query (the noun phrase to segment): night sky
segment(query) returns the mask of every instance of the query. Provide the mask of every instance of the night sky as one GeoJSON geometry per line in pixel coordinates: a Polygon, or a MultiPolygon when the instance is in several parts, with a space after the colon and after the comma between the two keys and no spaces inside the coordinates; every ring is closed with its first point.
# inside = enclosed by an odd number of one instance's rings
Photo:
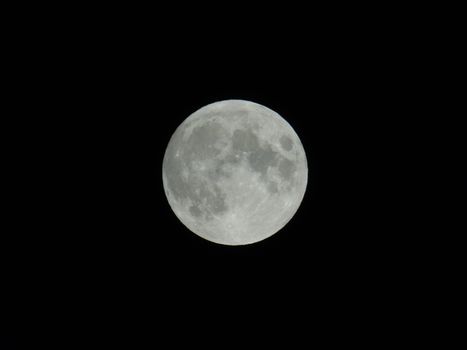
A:
{"type": "Polygon", "coordinates": [[[258,344],[287,344],[287,348],[324,344],[335,345],[374,339],[377,344],[414,334],[441,319],[455,328],[466,321],[462,266],[464,255],[466,177],[464,140],[455,121],[444,130],[437,110],[440,102],[428,96],[432,81],[420,53],[425,42],[416,30],[394,31],[394,21],[378,17],[356,22],[344,10],[323,12],[312,8],[266,16],[262,11],[203,17],[188,14],[182,27],[155,9],[144,16],[107,12],[75,20],[68,30],[60,30],[70,18],[59,19],[60,25],[26,35],[29,53],[21,63],[33,97],[18,105],[27,112],[12,121],[11,131],[17,141],[12,149],[27,156],[10,158],[28,169],[18,175],[22,195],[15,195],[6,214],[15,220],[3,246],[8,272],[4,283],[12,288],[11,304],[19,340],[28,339],[31,327],[41,338],[68,349],[70,344],[116,346],[140,349],[189,342],[193,345],[258,344]],[[236,247],[217,245],[193,235],[173,214],[165,197],[162,182],[162,159],[171,135],[184,119],[202,106],[225,99],[245,99],[265,105],[284,117],[299,135],[308,159],[308,186],[301,206],[291,221],[273,237],[253,245],[236,247]],[[442,142],[449,132],[449,143],[442,142]]]}

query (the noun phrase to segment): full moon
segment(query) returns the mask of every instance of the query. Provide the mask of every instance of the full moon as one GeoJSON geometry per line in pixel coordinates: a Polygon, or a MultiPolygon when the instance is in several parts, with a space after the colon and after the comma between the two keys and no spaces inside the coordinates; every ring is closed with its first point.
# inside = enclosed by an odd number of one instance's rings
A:
{"type": "Polygon", "coordinates": [[[169,204],[175,214],[188,229],[202,238],[219,244],[230,245],[246,245],[266,239],[282,229],[296,213],[303,199],[307,183],[308,170],[306,156],[301,141],[289,123],[273,110],[253,102],[242,100],[227,100],[210,104],[194,112],[176,129],[170,140],[165,153],[162,166],[163,184],[169,204]]]}

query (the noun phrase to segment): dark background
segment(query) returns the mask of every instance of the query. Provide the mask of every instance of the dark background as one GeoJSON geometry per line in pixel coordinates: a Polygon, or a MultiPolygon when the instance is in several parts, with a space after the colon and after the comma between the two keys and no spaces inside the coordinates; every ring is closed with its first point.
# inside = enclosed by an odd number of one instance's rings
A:
{"type": "Polygon", "coordinates": [[[12,129],[16,143],[10,149],[23,152],[24,158],[11,157],[28,171],[17,171],[18,193],[9,208],[15,223],[4,249],[11,279],[14,320],[45,331],[40,333],[57,343],[109,344],[156,345],[163,341],[220,344],[226,341],[241,344],[254,337],[261,345],[268,341],[303,344],[336,343],[375,338],[382,342],[408,335],[440,321],[460,327],[466,316],[462,282],[463,245],[466,184],[462,151],[464,143],[455,118],[449,119],[446,102],[432,92],[438,77],[427,60],[438,34],[402,15],[395,19],[377,11],[375,16],[349,16],[346,9],[273,9],[270,15],[258,10],[218,9],[222,15],[194,15],[185,7],[186,17],[177,18],[177,12],[95,9],[80,17],[73,11],[24,31],[16,63],[20,66],[17,83],[30,97],[18,103],[12,129]],[[243,247],[218,246],[193,235],[173,214],[164,195],[161,176],[162,159],[171,135],[187,116],[208,103],[231,98],[251,100],[275,110],[291,124],[304,144],[309,166],[308,187],[300,209],[286,227],[266,241],[243,247]]]}

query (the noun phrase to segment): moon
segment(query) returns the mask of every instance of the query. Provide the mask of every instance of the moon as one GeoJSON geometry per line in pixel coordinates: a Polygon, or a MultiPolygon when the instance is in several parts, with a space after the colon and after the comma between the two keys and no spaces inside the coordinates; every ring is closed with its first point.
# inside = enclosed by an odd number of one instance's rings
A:
{"type": "Polygon", "coordinates": [[[308,174],[307,160],[302,143],[290,124],[274,111],[260,104],[243,100],[226,100],[207,105],[194,112],[176,129],[169,142],[164,156],[162,168],[163,186],[170,206],[175,214],[184,225],[195,234],[209,241],[225,245],[245,245],[261,241],[273,235],[285,226],[295,214],[301,203],[306,190],[308,174]]]}

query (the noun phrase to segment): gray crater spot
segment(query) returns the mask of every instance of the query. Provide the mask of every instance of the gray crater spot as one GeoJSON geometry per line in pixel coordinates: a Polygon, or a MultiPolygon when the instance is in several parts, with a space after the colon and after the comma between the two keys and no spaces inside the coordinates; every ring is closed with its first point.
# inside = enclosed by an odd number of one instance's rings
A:
{"type": "Polygon", "coordinates": [[[282,147],[285,151],[290,151],[292,148],[293,143],[292,139],[285,135],[282,135],[280,139],[280,143],[282,147]]]}
{"type": "Polygon", "coordinates": [[[232,149],[233,153],[228,161],[237,162],[239,157],[243,157],[242,152],[247,152],[247,159],[250,166],[254,171],[258,172],[265,178],[268,167],[272,167],[276,165],[278,161],[278,153],[273,151],[270,145],[267,145],[263,147],[260,146],[258,138],[256,134],[249,130],[238,129],[234,131],[232,138],[232,149]]]}
{"type": "Polygon", "coordinates": [[[219,188],[217,185],[215,188],[215,195],[208,199],[208,206],[211,210],[212,213],[219,214],[225,212],[228,208],[225,201],[226,196],[225,195],[219,188]]]}
{"type": "Polygon", "coordinates": [[[238,129],[234,131],[232,138],[232,146],[233,150],[246,151],[250,151],[256,149],[258,146],[258,138],[252,131],[238,129]]]}
{"type": "Polygon", "coordinates": [[[240,163],[241,159],[241,158],[239,154],[234,152],[233,154],[228,154],[222,162],[223,165],[228,164],[236,164],[240,163]]]}
{"type": "Polygon", "coordinates": [[[222,127],[218,123],[212,122],[208,122],[205,124],[194,128],[187,142],[187,147],[185,148],[184,157],[186,162],[190,162],[194,159],[199,160],[209,159],[219,154],[221,150],[216,147],[216,142],[222,138],[222,127]]]}
{"type": "Polygon", "coordinates": [[[290,180],[292,176],[296,169],[296,167],[294,163],[290,160],[285,158],[283,158],[280,163],[279,166],[279,172],[282,178],[286,180],[290,180]]]}
{"type": "Polygon", "coordinates": [[[276,183],[272,181],[268,184],[267,188],[270,193],[278,193],[278,187],[276,183]]]}
{"type": "Polygon", "coordinates": [[[196,217],[200,217],[202,215],[202,211],[200,210],[198,206],[193,206],[195,205],[191,206],[189,210],[192,216],[196,217]]]}
{"type": "Polygon", "coordinates": [[[222,177],[228,177],[229,174],[225,171],[224,166],[223,168],[224,162],[222,161],[218,161],[214,168],[208,173],[209,178],[215,182],[216,182],[222,177]]]}
{"type": "Polygon", "coordinates": [[[278,160],[278,153],[274,152],[269,144],[266,148],[261,148],[250,153],[248,157],[248,161],[252,169],[262,174],[262,175],[266,175],[268,167],[272,167],[276,165],[278,160]]]}
{"type": "Polygon", "coordinates": [[[216,182],[221,178],[230,178],[232,175],[231,171],[229,171],[228,166],[230,164],[234,165],[239,163],[240,161],[240,157],[236,157],[232,154],[228,155],[223,159],[216,160],[215,164],[213,168],[209,173],[208,175],[210,179],[216,182]]]}

